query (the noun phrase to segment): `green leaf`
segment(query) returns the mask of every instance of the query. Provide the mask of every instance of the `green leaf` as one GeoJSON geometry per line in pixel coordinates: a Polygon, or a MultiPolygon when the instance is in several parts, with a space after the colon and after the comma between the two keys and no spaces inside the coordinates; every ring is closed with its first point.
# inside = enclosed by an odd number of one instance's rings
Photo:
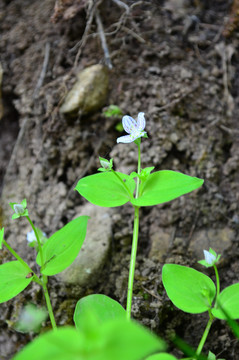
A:
{"type": "Polygon", "coordinates": [[[150,174],[140,188],[140,194],[139,198],[131,201],[133,205],[140,206],[150,206],[159,204],[170,201],[185,194],[190,192],[198,188],[203,184],[204,180],[194,177],[189,176],[178,172],[167,170],[163,170],[150,174]]]}
{"type": "Polygon", "coordinates": [[[190,313],[201,313],[208,310],[210,308],[216,293],[216,289],[213,281],[209,277],[202,273],[191,268],[179,265],[171,264],[167,264],[163,266],[162,275],[162,280],[168,296],[175,306],[184,311],[190,313]]]}
{"type": "Polygon", "coordinates": [[[25,198],[24,200],[22,200],[21,204],[25,210],[26,206],[27,208],[27,201],[25,198]]]}
{"type": "Polygon", "coordinates": [[[107,321],[118,318],[126,318],[126,312],[124,308],[116,301],[105,295],[101,294],[95,294],[84,297],[77,302],[74,314],[74,320],[77,330],[83,330],[88,327],[89,320],[90,314],[94,314],[94,319],[95,317],[97,323],[96,326],[100,326],[107,321]]]}
{"type": "Polygon", "coordinates": [[[52,330],[36,338],[30,343],[26,346],[18,353],[14,356],[12,360],[32,360],[34,355],[34,360],[45,360],[49,359],[54,360],[72,360],[81,359],[83,358],[79,356],[84,348],[84,336],[82,335],[73,328],[69,327],[61,327],[56,331],[52,330]]]}
{"type": "Polygon", "coordinates": [[[239,339],[239,324],[229,316],[225,310],[220,304],[217,300],[217,305],[218,307],[222,312],[225,316],[225,318],[228,324],[232,330],[235,336],[239,339]]]}
{"type": "Polygon", "coordinates": [[[218,359],[220,358],[216,359],[216,355],[214,354],[213,354],[210,350],[208,354],[207,360],[226,360],[224,359],[218,359]]]}
{"type": "MultiPolygon", "coordinates": [[[[224,289],[219,295],[217,300],[221,306],[227,314],[231,319],[239,319],[239,283],[236,283],[224,289]]],[[[220,319],[227,320],[227,318],[225,314],[221,309],[217,307],[217,303],[214,308],[212,310],[212,314],[216,317],[220,319]]]]}
{"type": "Polygon", "coordinates": [[[216,355],[214,354],[210,351],[209,350],[208,356],[208,360],[216,360],[216,355]]]}
{"type": "Polygon", "coordinates": [[[7,301],[17,295],[27,287],[32,280],[32,277],[28,278],[29,270],[25,267],[18,261],[12,261],[0,265],[0,303],[7,301]]]}
{"type": "Polygon", "coordinates": [[[134,180],[127,175],[119,172],[115,172],[105,172],[88,176],[83,178],[79,180],[75,189],[84,197],[90,202],[96,205],[104,207],[114,207],[122,205],[128,202],[132,198],[134,190],[136,185],[134,180]]]}
{"type": "Polygon", "coordinates": [[[173,355],[165,353],[161,353],[159,354],[155,354],[150,356],[145,359],[146,360],[177,360],[173,355]]]}
{"type": "Polygon", "coordinates": [[[141,326],[125,319],[121,320],[112,320],[100,326],[93,329],[93,334],[80,332],[73,328],[69,327],[64,327],[60,328],[56,331],[51,331],[42,335],[35,339],[16,355],[12,360],[32,360],[34,355],[34,360],[47,360],[45,359],[57,360],[140,360],[147,356],[153,352],[159,351],[165,348],[163,341],[158,338],[141,326]]]}
{"type": "Polygon", "coordinates": [[[43,252],[44,263],[42,267],[40,254],[39,252],[36,260],[37,264],[41,266],[41,273],[48,276],[53,275],[59,273],[65,269],[74,261],[78,254],[80,250],[86,235],[87,224],[89,217],[87,216],[80,216],[70,222],[51,236],[43,246],[42,248],[43,252]]]}
{"type": "Polygon", "coordinates": [[[152,333],[135,322],[124,319],[118,319],[112,321],[106,322],[102,327],[102,335],[103,339],[107,339],[105,349],[101,353],[97,359],[98,360],[123,360],[140,360],[156,351],[161,351],[165,350],[165,345],[163,341],[152,334],[152,333]]]}
{"type": "Polygon", "coordinates": [[[3,227],[0,231],[0,249],[2,249],[2,245],[4,238],[4,229],[3,227]]]}
{"type": "Polygon", "coordinates": [[[122,111],[117,105],[113,105],[113,104],[111,105],[107,108],[106,109],[103,113],[107,118],[112,117],[119,117],[123,115],[122,111]]]}

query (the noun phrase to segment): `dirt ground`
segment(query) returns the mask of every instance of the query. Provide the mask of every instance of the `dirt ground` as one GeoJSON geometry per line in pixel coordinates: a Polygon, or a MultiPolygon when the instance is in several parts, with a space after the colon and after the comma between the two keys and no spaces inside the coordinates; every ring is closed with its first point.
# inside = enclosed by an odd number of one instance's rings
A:
{"type": "MultiPolygon", "coordinates": [[[[11,223],[7,202],[27,197],[34,219],[40,228],[50,235],[76,215],[76,208],[84,205],[85,201],[72,190],[76,180],[97,171],[99,156],[113,158],[116,170],[129,173],[136,168],[136,153],[134,144],[116,145],[116,138],[121,134],[115,129],[121,118],[103,116],[103,108],[112,104],[119,106],[123,113],[136,117],[139,111],[145,112],[149,138],[142,143],[142,167],[155,166],[155,170],[169,169],[206,179],[203,188],[167,204],[141,209],[140,233],[133,306],[133,316],[167,340],[174,331],[192,346],[196,347],[207,322],[206,316],[185,314],[172,306],[163,289],[161,281],[161,269],[164,262],[172,262],[201,269],[197,263],[206,245],[223,254],[219,267],[222,288],[239,281],[239,248],[238,243],[239,209],[239,43],[238,20],[239,2],[226,0],[166,0],[156,1],[106,0],[100,1],[74,0],[0,0],[0,60],[3,71],[3,80],[1,86],[1,100],[4,112],[0,124],[0,191],[2,195],[0,226],[5,225],[7,237],[28,261],[32,261],[31,251],[26,254],[23,237],[20,232],[26,230],[24,222],[11,223]],[[109,70],[109,89],[106,101],[97,111],[66,117],[59,111],[66,93],[73,85],[80,70],[95,64],[109,64],[102,47],[95,18],[96,8],[103,25],[112,66],[109,70]]],[[[84,294],[100,292],[113,297],[125,305],[133,216],[133,209],[128,205],[112,210],[113,239],[110,254],[102,270],[100,280],[84,288],[84,294]]],[[[44,303],[41,292],[31,287],[15,299],[0,305],[0,360],[8,359],[34,336],[17,333],[13,327],[19,307],[25,302],[44,303]]],[[[216,320],[205,346],[205,354],[209,349],[225,360],[239,360],[239,346],[226,323],[216,320]]],[[[50,284],[57,321],[61,324],[70,323],[74,306],[79,296],[78,292],[60,286],[56,279],[52,277],[50,284]]],[[[170,344],[168,350],[180,358],[180,351],[170,344]]],[[[11,259],[6,251],[2,251],[1,262],[11,259]]]]}

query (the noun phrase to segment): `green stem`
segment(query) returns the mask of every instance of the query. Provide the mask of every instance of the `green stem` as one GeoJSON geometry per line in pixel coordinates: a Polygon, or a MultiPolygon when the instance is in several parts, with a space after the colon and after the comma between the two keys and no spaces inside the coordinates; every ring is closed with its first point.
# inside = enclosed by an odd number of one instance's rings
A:
{"type": "Polygon", "coordinates": [[[135,207],[134,220],[134,224],[133,237],[131,255],[130,266],[128,284],[127,305],[126,309],[127,315],[126,315],[128,320],[130,319],[131,315],[132,298],[133,292],[133,288],[134,276],[136,260],[137,248],[138,239],[139,221],[139,207],[135,207]]]}
{"type": "MultiPolygon", "coordinates": [[[[48,311],[50,319],[52,326],[53,330],[57,328],[55,320],[51,303],[47,287],[47,276],[45,275],[43,275],[43,280],[41,284],[42,285],[45,298],[48,311]]],[[[37,240],[39,250],[41,261],[41,266],[43,266],[44,262],[43,252],[41,243],[36,229],[33,223],[29,217],[27,215],[26,217],[30,224],[34,232],[35,236],[37,240]]]]}
{"type": "Polygon", "coordinates": [[[209,318],[208,322],[201,339],[197,349],[196,352],[197,357],[199,355],[200,355],[206,340],[212,324],[214,319],[214,318],[210,311],[209,312],[209,318]]]}
{"type": "Polygon", "coordinates": [[[52,307],[48,291],[47,286],[47,276],[45,275],[43,275],[43,281],[42,285],[45,298],[49,315],[52,326],[53,329],[57,329],[57,328],[56,324],[52,307]]]}
{"type": "MultiPolygon", "coordinates": [[[[128,284],[127,304],[126,308],[127,318],[129,320],[131,316],[132,299],[133,293],[133,286],[135,269],[137,250],[138,241],[139,223],[139,207],[135,206],[134,219],[133,239],[132,244],[131,255],[130,266],[128,284]]],[[[138,174],[140,174],[141,166],[141,165],[140,142],[140,140],[138,144],[137,142],[138,150],[138,174]]],[[[140,180],[137,176],[136,190],[136,194],[135,198],[137,199],[139,194],[139,190],[140,180]]]]}
{"type": "MultiPolygon", "coordinates": [[[[137,144],[138,148],[138,175],[140,175],[141,169],[141,157],[140,146],[140,142],[137,144]]],[[[136,194],[135,198],[137,199],[139,195],[139,190],[140,180],[138,176],[137,179],[136,190],[136,194]]]]}
{"type": "Polygon", "coordinates": [[[26,262],[17,254],[7,242],[3,239],[3,243],[11,254],[30,272],[34,272],[32,270],[26,262]]]}
{"type": "Polygon", "coordinates": [[[33,274],[34,282],[35,280],[38,284],[42,285],[42,283],[40,279],[39,278],[29,266],[21,257],[17,254],[7,242],[3,239],[3,243],[11,254],[26,268],[29,272],[29,273],[33,273],[33,274]]]}
{"type": "Polygon", "coordinates": [[[41,261],[41,266],[43,266],[44,262],[44,260],[42,248],[40,240],[36,229],[33,223],[29,217],[30,216],[26,216],[26,217],[30,224],[34,232],[35,236],[37,240],[39,250],[41,261]]]}
{"type": "Polygon", "coordinates": [[[218,271],[216,266],[215,264],[213,265],[216,277],[216,290],[217,288],[216,296],[216,300],[220,292],[220,283],[218,271]]]}

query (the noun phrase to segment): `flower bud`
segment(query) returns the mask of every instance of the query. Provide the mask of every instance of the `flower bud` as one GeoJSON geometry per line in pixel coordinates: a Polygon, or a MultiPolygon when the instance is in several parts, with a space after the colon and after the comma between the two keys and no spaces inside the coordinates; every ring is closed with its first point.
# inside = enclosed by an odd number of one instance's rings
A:
{"type": "Polygon", "coordinates": [[[205,260],[207,263],[207,264],[212,265],[215,260],[216,260],[216,256],[209,252],[210,251],[204,250],[203,249],[205,260]]]}
{"type": "Polygon", "coordinates": [[[20,204],[14,204],[13,206],[14,210],[17,215],[22,215],[25,211],[24,207],[20,204]]]}

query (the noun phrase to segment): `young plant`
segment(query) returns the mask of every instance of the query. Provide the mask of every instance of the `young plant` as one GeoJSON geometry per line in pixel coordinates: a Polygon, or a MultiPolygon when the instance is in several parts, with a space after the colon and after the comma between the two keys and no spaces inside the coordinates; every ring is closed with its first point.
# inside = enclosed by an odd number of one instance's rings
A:
{"type": "Polygon", "coordinates": [[[134,222],[132,246],[128,285],[127,303],[126,310],[128,320],[131,316],[131,312],[134,276],[138,239],[139,225],[139,211],[141,207],[157,205],[177,198],[198,188],[203,184],[203,180],[198,178],[189,176],[181,173],[169,170],[164,170],[153,172],[154,167],[141,168],[141,151],[140,146],[141,142],[141,138],[147,138],[147,134],[145,130],[146,123],[144,113],[140,112],[138,115],[137,121],[128,115],[124,116],[122,120],[123,128],[128,134],[117,139],[117,143],[130,143],[134,142],[137,147],[138,157],[138,161],[137,172],[133,172],[129,175],[113,170],[113,158],[109,161],[100,157],[101,168],[99,169],[100,173],[85,177],[79,180],[75,189],[90,202],[96,205],[104,207],[115,207],[123,205],[130,202],[134,209],[134,222]]]}
{"type": "Polygon", "coordinates": [[[26,198],[20,203],[9,203],[13,211],[12,219],[16,219],[20,217],[26,217],[32,228],[34,235],[31,232],[27,237],[29,242],[35,245],[37,251],[36,262],[40,269],[37,275],[30,267],[4,239],[4,228],[0,232],[0,250],[3,244],[15,258],[16,260],[5,263],[0,266],[0,303],[5,302],[16,296],[28,286],[33,281],[37,282],[41,286],[42,286],[50,319],[53,329],[57,328],[47,287],[48,276],[54,275],[66,269],[74,260],[78,254],[85,238],[88,218],[87,216],[83,216],[76,218],[52,235],[47,241],[42,232],[34,225],[29,216],[26,198]]]}
{"type": "Polygon", "coordinates": [[[116,105],[113,105],[113,104],[109,106],[103,111],[103,115],[108,118],[113,117],[121,117],[123,114],[121,109],[116,105]]]}
{"type": "MultiPolygon", "coordinates": [[[[14,211],[13,220],[24,215],[31,225],[34,233],[28,236],[30,243],[35,246],[38,253],[35,261],[40,267],[40,275],[36,274],[10,246],[4,239],[4,228],[0,232],[0,249],[3,243],[17,260],[0,266],[0,302],[7,301],[24,289],[31,281],[35,281],[42,286],[46,300],[48,310],[52,324],[53,330],[41,335],[15,356],[13,360],[31,360],[34,353],[34,360],[50,359],[55,360],[113,360],[143,360],[176,360],[173,356],[163,352],[166,348],[165,343],[138,324],[130,320],[134,277],[139,229],[139,213],[140,207],[157,205],[174,199],[198,188],[203,184],[203,180],[170,170],[164,170],[153,172],[154,167],[141,168],[141,152],[140,148],[141,138],[147,138],[144,113],[139,113],[137,121],[129,116],[123,116],[123,127],[128,135],[117,138],[117,143],[135,143],[138,151],[138,163],[137,172],[133,172],[129,175],[113,170],[113,159],[100,158],[101,167],[99,173],[80,179],[75,189],[84,197],[93,204],[104,207],[114,207],[123,205],[130,201],[134,209],[134,224],[132,248],[129,273],[126,311],[118,302],[104,295],[89,295],[79,300],[75,308],[74,319],[76,329],[71,327],[64,327],[55,332],[56,325],[47,288],[47,277],[59,273],[71,264],[77,255],[84,241],[88,217],[86,216],[80,217],[72,221],[47,239],[41,231],[36,228],[29,217],[26,200],[22,200],[21,204],[11,203],[10,205],[14,211]]],[[[209,294],[207,299],[211,299],[209,294]]]]}
{"type": "MultiPolygon", "coordinates": [[[[239,319],[239,283],[237,283],[227,287],[222,291],[220,291],[220,283],[219,276],[216,264],[217,264],[221,256],[216,254],[214,250],[210,248],[209,251],[204,250],[205,259],[198,261],[199,263],[207,268],[212,267],[214,268],[216,280],[216,286],[214,283],[208,276],[194,269],[180,265],[170,264],[164,264],[162,272],[162,280],[168,296],[175,306],[184,311],[189,313],[196,314],[202,313],[208,310],[209,319],[197,349],[195,355],[192,359],[196,359],[200,355],[206,340],[212,324],[215,318],[227,320],[239,319]]],[[[215,355],[210,351],[208,355],[208,360],[216,360],[215,355]]]]}

